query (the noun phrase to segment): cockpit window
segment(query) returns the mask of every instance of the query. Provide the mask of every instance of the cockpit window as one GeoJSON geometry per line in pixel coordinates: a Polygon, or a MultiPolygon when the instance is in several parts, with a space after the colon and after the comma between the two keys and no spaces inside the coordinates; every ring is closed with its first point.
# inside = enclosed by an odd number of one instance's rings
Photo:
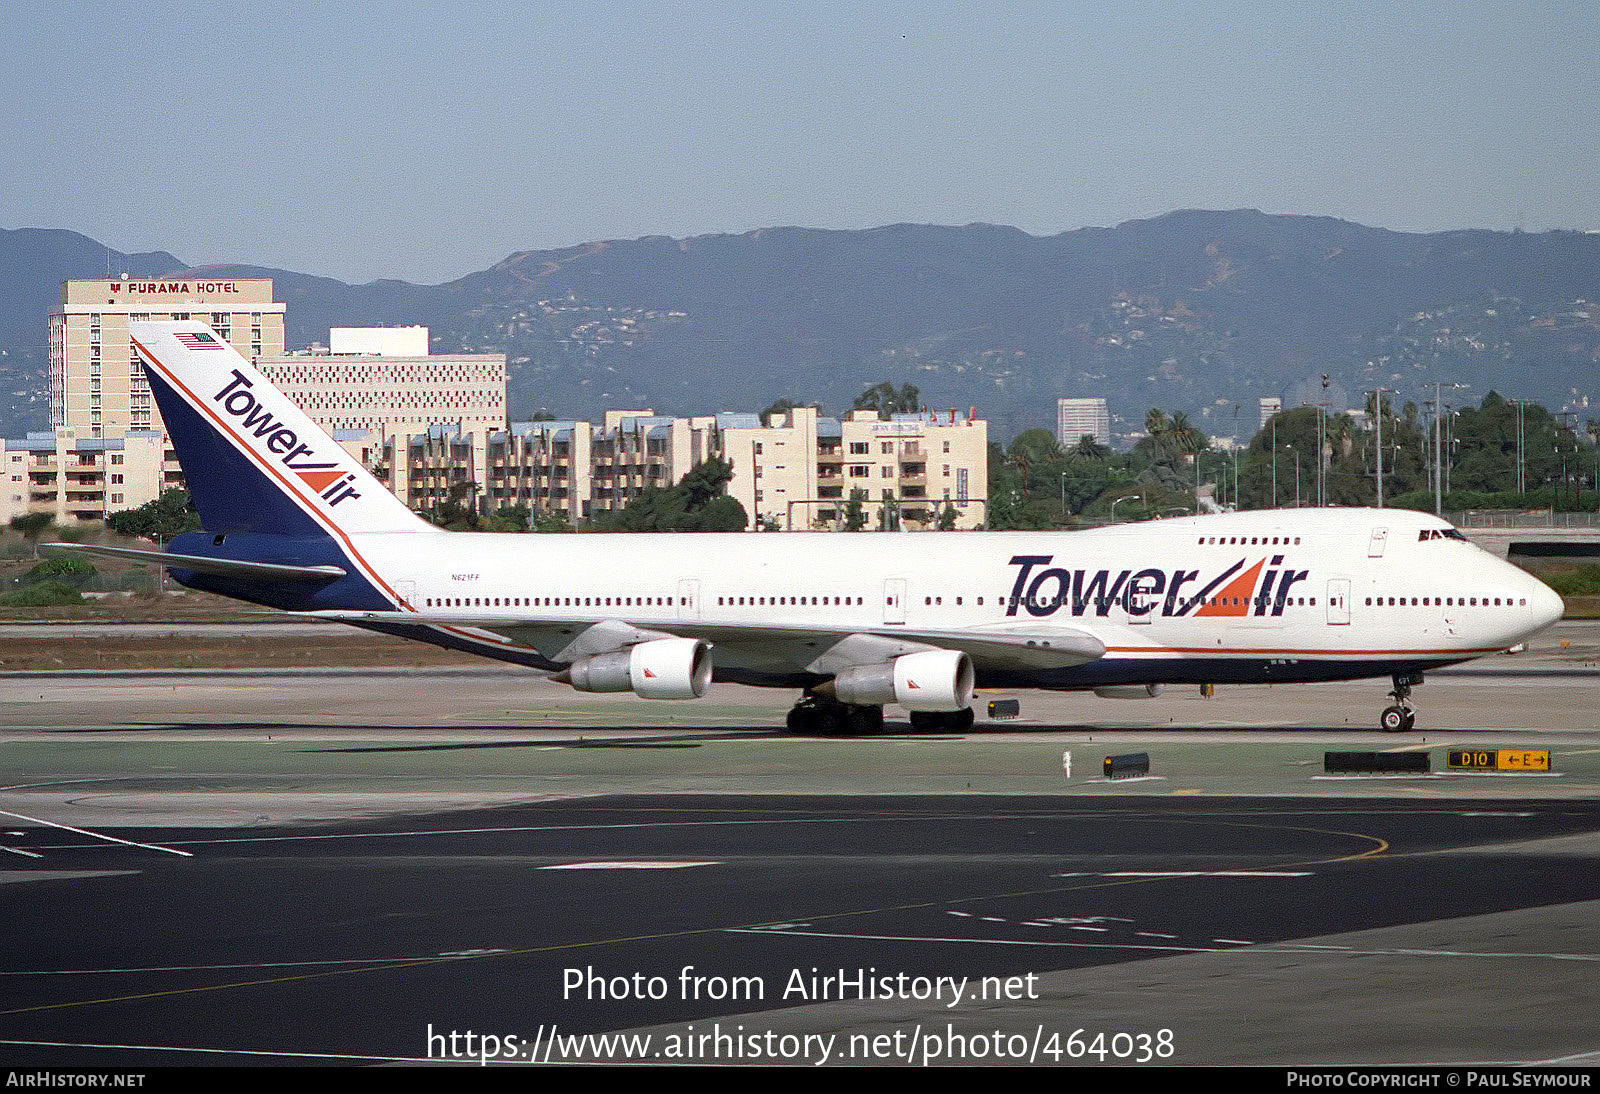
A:
{"type": "Polygon", "coordinates": [[[1449,539],[1464,542],[1469,542],[1466,536],[1457,529],[1452,527],[1441,529],[1423,529],[1419,531],[1419,542],[1438,539],[1449,539]]]}

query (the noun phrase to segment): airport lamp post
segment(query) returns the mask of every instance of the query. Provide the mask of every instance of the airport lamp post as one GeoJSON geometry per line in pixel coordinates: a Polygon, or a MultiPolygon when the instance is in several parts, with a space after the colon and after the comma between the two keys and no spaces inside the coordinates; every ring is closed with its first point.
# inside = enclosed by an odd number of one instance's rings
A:
{"type": "Polygon", "coordinates": [[[1116,522],[1115,510],[1117,505],[1124,501],[1139,499],[1142,495],[1128,495],[1114,500],[1111,506],[1111,522],[1114,523],[1116,522]]]}
{"type": "Polygon", "coordinates": [[[1526,492],[1525,462],[1525,408],[1534,400],[1524,399],[1509,400],[1517,406],[1517,420],[1515,438],[1516,457],[1514,486],[1517,493],[1521,494],[1526,492]]]}
{"type": "Polygon", "coordinates": [[[1382,428],[1384,414],[1382,397],[1386,390],[1380,387],[1375,393],[1374,416],[1376,431],[1375,445],[1376,459],[1376,506],[1380,509],[1384,507],[1383,457],[1384,453],[1383,445],[1382,428]]]}
{"type": "Polygon", "coordinates": [[[1434,417],[1434,465],[1435,511],[1436,515],[1442,516],[1444,478],[1442,470],[1441,436],[1443,407],[1442,400],[1442,389],[1446,386],[1456,389],[1468,387],[1465,383],[1454,382],[1447,385],[1440,381],[1435,381],[1434,417]]]}
{"type": "Polygon", "coordinates": [[[1278,451],[1276,441],[1276,413],[1270,421],[1272,433],[1272,508],[1278,508],[1278,502],[1276,474],[1278,461],[1278,451]]]}

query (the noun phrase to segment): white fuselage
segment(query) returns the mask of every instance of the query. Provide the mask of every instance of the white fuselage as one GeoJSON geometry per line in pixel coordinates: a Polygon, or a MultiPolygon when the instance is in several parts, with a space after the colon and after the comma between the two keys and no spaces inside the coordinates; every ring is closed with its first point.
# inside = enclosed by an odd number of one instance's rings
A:
{"type": "Polygon", "coordinates": [[[564,628],[547,641],[510,642],[505,626],[530,619],[580,628],[605,619],[713,640],[720,679],[786,677],[804,672],[808,647],[774,639],[795,634],[1008,634],[1090,634],[1105,646],[1105,656],[1077,669],[1040,672],[1033,682],[977,662],[979,681],[1076,688],[1111,683],[1290,681],[1372,676],[1464,660],[1511,646],[1560,615],[1560,599],[1539,581],[1468,543],[1438,518],[1405,510],[1326,509],[1265,511],[1134,524],[1070,533],[583,535],[377,535],[357,537],[356,549],[423,621],[498,657],[532,645],[549,662],[564,628]]]}

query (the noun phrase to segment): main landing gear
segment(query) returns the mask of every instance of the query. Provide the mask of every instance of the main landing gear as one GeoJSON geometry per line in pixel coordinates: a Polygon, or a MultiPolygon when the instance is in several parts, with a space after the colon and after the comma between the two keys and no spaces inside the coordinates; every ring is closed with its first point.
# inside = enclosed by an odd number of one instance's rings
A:
{"type": "Polygon", "coordinates": [[[912,729],[917,732],[964,732],[971,729],[974,723],[974,711],[969,707],[959,711],[947,712],[910,712],[910,721],[912,729]]]}
{"type": "Polygon", "coordinates": [[[826,736],[854,736],[880,733],[883,726],[883,708],[879,706],[845,704],[825,696],[818,696],[808,691],[787,715],[786,722],[789,731],[798,734],[818,734],[826,736]]]}
{"type": "Polygon", "coordinates": [[[1388,695],[1397,702],[1383,710],[1380,720],[1381,728],[1386,732],[1400,732],[1412,730],[1415,720],[1415,712],[1409,701],[1412,687],[1423,683],[1422,673],[1414,674],[1397,674],[1393,676],[1394,688],[1388,695]]]}
{"type": "MultiPolygon", "coordinates": [[[[881,733],[883,729],[883,706],[846,704],[826,696],[807,691],[788,714],[786,720],[788,730],[793,733],[832,736],[855,736],[881,733]]],[[[974,713],[970,707],[959,711],[947,712],[912,712],[909,717],[913,731],[921,733],[938,732],[963,732],[971,729],[974,723],[974,713]]]]}

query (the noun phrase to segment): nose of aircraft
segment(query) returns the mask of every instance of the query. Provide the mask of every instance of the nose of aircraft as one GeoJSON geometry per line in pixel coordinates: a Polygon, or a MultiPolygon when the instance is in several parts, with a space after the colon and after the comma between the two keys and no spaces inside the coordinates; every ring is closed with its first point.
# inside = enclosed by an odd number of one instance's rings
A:
{"type": "Polygon", "coordinates": [[[1564,603],[1560,595],[1542,581],[1529,575],[1525,577],[1532,630],[1541,630],[1561,619],[1564,613],[1564,603]]]}

